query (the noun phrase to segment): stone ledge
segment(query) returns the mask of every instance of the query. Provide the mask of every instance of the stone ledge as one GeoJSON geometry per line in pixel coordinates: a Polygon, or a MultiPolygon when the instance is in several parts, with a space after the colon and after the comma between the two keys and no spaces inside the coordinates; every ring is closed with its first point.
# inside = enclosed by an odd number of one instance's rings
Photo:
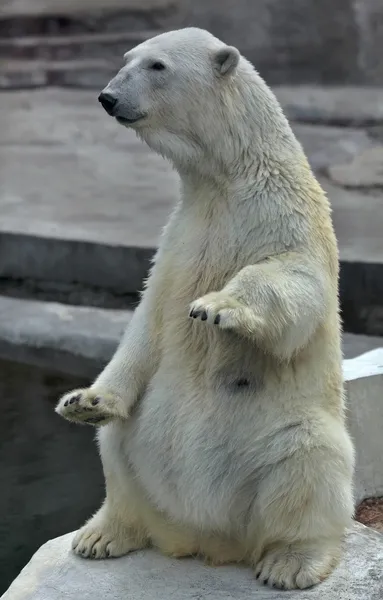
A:
{"type": "MultiPolygon", "coordinates": [[[[111,357],[119,342],[123,332],[132,317],[132,311],[126,310],[105,309],[66,305],[58,303],[29,300],[0,296],[0,358],[55,369],[68,374],[93,377],[111,357]]],[[[383,338],[344,334],[343,345],[345,356],[350,358],[383,345],[383,338]]],[[[361,377],[358,367],[359,355],[351,369],[356,373],[356,380],[361,377]]],[[[347,378],[351,378],[348,368],[347,378]]],[[[345,360],[345,365],[351,362],[345,360]]]]}
{"type": "Polygon", "coordinates": [[[383,535],[356,523],[347,536],[344,560],[330,578],[314,588],[297,592],[285,592],[267,588],[258,583],[250,569],[230,566],[216,568],[208,567],[199,561],[186,559],[179,561],[167,558],[154,551],[137,552],[119,559],[96,561],[89,561],[76,557],[70,553],[71,534],[53,540],[42,546],[2,598],[6,600],[61,600],[64,596],[68,600],[106,600],[202,600],[251,600],[279,600],[290,598],[305,600],[374,600],[381,597],[383,574],[381,567],[383,556],[383,535]]]}
{"type": "Polygon", "coordinates": [[[6,59],[0,66],[0,90],[25,89],[45,87],[49,86],[80,87],[84,89],[97,87],[101,89],[105,84],[115,73],[120,66],[120,61],[107,60],[99,59],[67,60],[60,61],[42,60],[22,60],[6,59]]]}
{"type": "Polygon", "coordinates": [[[292,86],[280,85],[273,88],[288,118],[297,122],[347,126],[352,125],[357,126],[377,124],[383,122],[383,109],[382,90],[378,87],[354,86],[320,86],[310,85],[292,86]]]}
{"type": "Polygon", "coordinates": [[[131,311],[109,310],[81,307],[74,307],[56,303],[39,302],[0,297],[0,357],[4,359],[54,369],[60,372],[93,378],[111,357],[132,315],[131,311]]]}

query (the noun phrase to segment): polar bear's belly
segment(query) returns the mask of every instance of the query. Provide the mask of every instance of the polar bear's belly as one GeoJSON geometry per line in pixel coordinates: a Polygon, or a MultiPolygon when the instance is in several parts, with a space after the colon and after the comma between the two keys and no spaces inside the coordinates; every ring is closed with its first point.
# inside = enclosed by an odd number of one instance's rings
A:
{"type": "Polygon", "coordinates": [[[142,400],[139,413],[135,416],[135,423],[126,441],[129,460],[148,494],[158,508],[165,511],[172,517],[197,526],[227,528],[228,522],[248,513],[256,495],[257,479],[260,470],[257,425],[257,408],[254,399],[255,390],[245,381],[239,381],[237,397],[230,390],[220,389],[218,393],[210,388],[204,389],[183,380],[179,377],[157,373],[147,394],[142,400]],[[236,402],[241,402],[241,411],[236,410],[236,402]]]}

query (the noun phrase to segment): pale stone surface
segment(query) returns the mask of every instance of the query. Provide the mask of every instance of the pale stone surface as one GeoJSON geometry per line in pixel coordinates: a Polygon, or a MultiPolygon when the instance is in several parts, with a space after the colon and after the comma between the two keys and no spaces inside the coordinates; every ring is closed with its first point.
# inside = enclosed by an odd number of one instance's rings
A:
{"type": "Polygon", "coordinates": [[[347,538],[345,557],[341,564],[329,579],[314,588],[297,592],[285,592],[268,588],[257,582],[250,569],[232,566],[214,568],[205,566],[201,561],[185,559],[181,561],[167,558],[154,551],[137,552],[119,559],[96,561],[85,560],[70,554],[71,534],[53,540],[42,546],[2,598],[6,600],[81,600],[132,600],[238,600],[281,600],[285,598],[297,598],[305,600],[378,600],[383,586],[383,573],[381,567],[383,556],[383,535],[356,523],[347,538]]]}
{"type": "Polygon", "coordinates": [[[383,348],[378,348],[354,359],[344,361],[343,369],[346,382],[347,398],[347,408],[348,426],[356,448],[355,493],[356,504],[369,497],[383,496],[383,451],[382,434],[383,412],[383,348]]]}
{"type": "Polygon", "coordinates": [[[356,188],[364,188],[380,186],[383,187],[383,146],[378,146],[380,147],[368,149],[361,153],[356,155],[352,161],[347,164],[341,165],[334,164],[328,168],[329,175],[333,182],[345,187],[356,188]]]}

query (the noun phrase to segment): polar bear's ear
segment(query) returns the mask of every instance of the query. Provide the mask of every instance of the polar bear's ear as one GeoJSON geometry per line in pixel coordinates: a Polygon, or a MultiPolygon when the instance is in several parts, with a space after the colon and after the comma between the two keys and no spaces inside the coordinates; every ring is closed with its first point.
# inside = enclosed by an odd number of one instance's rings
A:
{"type": "Polygon", "coordinates": [[[215,69],[218,75],[225,76],[233,73],[238,65],[240,57],[240,52],[234,47],[230,46],[226,46],[215,52],[213,59],[215,69]]]}

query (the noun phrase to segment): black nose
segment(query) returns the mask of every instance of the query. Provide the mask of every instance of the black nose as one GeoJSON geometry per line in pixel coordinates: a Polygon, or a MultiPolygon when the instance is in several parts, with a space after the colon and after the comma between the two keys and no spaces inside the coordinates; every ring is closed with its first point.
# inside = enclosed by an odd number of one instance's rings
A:
{"type": "Polygon", "coordinates": [[[98,99],[100,103],[101,103],[103,107],[109,115],[112,115],[113,111],[113,109],[115,106],[117,102],[117,98],[116,98],[112,95],[109,93],[103,92],[99,95],[98,99]]]}

